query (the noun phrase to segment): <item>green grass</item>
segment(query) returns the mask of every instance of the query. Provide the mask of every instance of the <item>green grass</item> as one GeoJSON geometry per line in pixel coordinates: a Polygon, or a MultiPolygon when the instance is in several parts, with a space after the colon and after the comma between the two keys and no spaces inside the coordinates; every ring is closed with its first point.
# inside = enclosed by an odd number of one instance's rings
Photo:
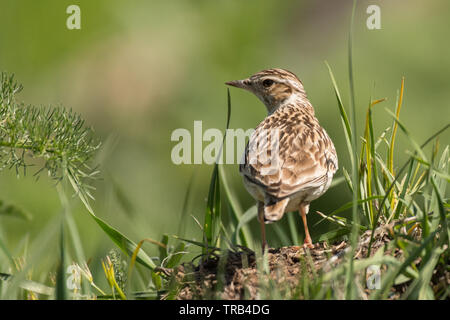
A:
{"type": "MultiPolygon", "coordinates": [[[[313,240],[330,242],[345,239],[352,245],[343,263],[329,271],[318,271],[312,278],[302,271],[297,287],[291,290],[276,284],[268,278],[267,255],[261,254],[258,232],[253,232],[250,223],[257,215],[255,206],[244,209],[228,180],[225,166],[218,164],[213,165],[203,222],[195,220],[204,235],[200,241],[185,238],[182,226],[192,218],[186,214],[194,191],[191,182],[186,192],[179,235],[163,235],[159,240],[143,239],[137,243],[96,215],[92,207],[91,181],[99,171],[91,166],[93,156],[100,146],[79,116],[62,108],[24,106],[14,98],[21,89],[12,76],[2,74],[0,96],[0,154],[1,168],[15,169],[18,175],[29,167],[27,162],[43,164],[37,175],[45,172],[57,181],[55,192],[60,196],[61,214],[45,228],[31,244],[25,235],[18,249],[10,249],[0,234],[0,250],[6,258],[0,261],[0,298],[13,299],[174,299],[181,285],[170,275],[170,271],[185,261],[218,257],[222,263],[218,276],[219,282],[214,291],[204,298],[218,298],[223,288],[223,269],[228,250],[239,251],[245,246],[256,252],[261,294],[261,298],[274,299],[388,299],[395,284],[407,283],[408,287],[401,299],[448,299],[450,291],[447,285],[437,289],[430,286],[430,280],[438,266],[448,269],[450,237],[447,189],[449,178],[449,146],[439,146],[439,136],[449,128],[448,124],[420,144],[401,119],[400,112],[408,112],[407,105],[403,105],[403,96],[408,94],[405,78],[401,79],[398,98],[393,111],[389,108],[382,109],[381,104],[388,104],[374,92],[367,98],[365,123],[356,123],[355,83],[352,54],[353,20],[356,4],[354,0],[348,47],[349,108],[347,108],[330,65],[326,63],[329,72],[331,87],[335,95],[350,163],[342,166],[341,175],[335,178],[332,188],[345,183],[352,200],[321,214],[323,220],[331,222],[336,228],[313,240]],[[94,279],[84,252],[72,211],[76,201],[80,201],[101,232],[108,236],[120,251],[109,251],[101,263],[105,279],[94,279]],[[379,227],[393,222],[391,243],[371,256],[375,230],[379,227]],[[364,293],[366,269],[372,265],[383,266],[380,289],[364,293]],[[363,259],[353,260],[360,233],[370,231],[369,253],[363,259]],[[381,132],[375,132],[373,118],[374,112],[383,112],[392,117],[392,125],[381,132]],[[80,286],[74,290],[67,288],[65,268],[70,265],[76,270],[80,286]],[[46,269],[38,273],[33,269],[42,264],[41,257],[53,245],[58,253],[54,259],[45,265],[46,269]],[[395,154],[407,152],[409,157],[405,163],[397,164],[395,154]],[[401,133],[409,140],[409,146],[399,146],[395,141],[401,133]],[[144,243],[157,247],[158,256],[149,256],[144,243]],[[402,259],[397,259],[384,252],[398,249],[403,252],[402,259]],[[418,229],[420,236],[412,237],[412,233],[418,229]],[[351,210],[351,219],[344,217],[351,210]],[[78,200],[69,197],[74,192],[78,200]]],[[[281,245],[286,246],[299,243],[298,223],[292,214],[287,217],[288,234],[277,224],[273,227],[281,245]]],[[[0,218],[7,215],[26,220],[30,216],[17,205],[8,203],[8,199],[0,199],[0,218]]],[[[228,90],[226,128],[230,125],[232,108],[230,94],[228,90]]],[[[304,270],[310,261],[302,261],[304,270]]]]}

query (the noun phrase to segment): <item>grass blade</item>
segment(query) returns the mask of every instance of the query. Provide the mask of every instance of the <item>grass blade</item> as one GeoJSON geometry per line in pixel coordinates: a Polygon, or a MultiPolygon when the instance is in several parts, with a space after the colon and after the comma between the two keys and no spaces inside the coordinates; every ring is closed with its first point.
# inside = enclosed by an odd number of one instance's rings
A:
{"type": "Polygon", "coordinates": [[[427,158],[424,153],[421,146],[411,137],[411,134],[402,123],[396,116],[396,115],[392,113],[393,112],[388,109],[385,110],[393,117],[395,121],[399,126],[405,134],[413,146],[415,150],[420,157],[426,161],[427,161],[427,158]]]}
{"type": "MultiPolygon", "coordinates": [[[[400,169],[397,174],[393,181],[388,188],[387,187],[386,193],[381,202],[377,211],[377,214],[375,218],[375,224],[377,224],[379,219],[381,215],[381,211],[383,210],[383,207],[388,197],[390,191],[394,186],[396,182],[399,178],[410,162],[410,161],[414,161],[414,158],[411,156],[404,164],[400,169]]],[[[447,130],[450,126],[450,124],[448,124],[442,128],[429,137],[421,146],[420,144],[420,148],[424,148],[430,142],[435,138],[447,130]]],[[[372,229],[371,235],[368,247],[368,251],[367,256],[370,256],[375,230],[376,229],[372,229]]]]}
{"type": "Polygon", "coordinates": [[[56,279],[56,294],[55,298],[58,300],[66,300],[68,295],[67,296],[67,291],[65,275],[65,260],[64,237],[64,228],[63,223],[61,223],[61,227],[59,243],[60,255],[60,259],[57,272],[56,279]]]}
{"type": "MultiPolygon", "coordinates": [[[[110,238],[127,256],[131,256],[136,249],[137,245],[120,232],[111,226],[100,218],[96,216],[92,208],[89,203],[89,201],[85,194],[79,189],[77,184],[74,180],[74,178],[68,170],[66,175],[69,181],[90,215],[94,220],[100,227],[110,238]]],[[[149,256],[142,250],[139,250],[136,261],[140,263],[151,270],[153,270],[156,266],[149,256]]]]}
{"type": "Polygon", "coordinates": [[[356,115],[355,97],[354,88],[353,64],[352,57],[352,49],[353,27],[357,1],[354,0],[353,4],[349,35],[348,48],[348,62],[349,74],[350,96],[351,124],[352,133],[351,140],[351,150],[353,154],[352,171],[353,198],[352,215],[353,225],[352,232],[350,237],[351,249],[348,254],[349,258],[346,282],[346,293],[345,295],[347,299],[353,299],[356,291],[353,272],[354,274],[353,258],[357,243],[357,239],[359,232],[359,216],[357,211],[358,205],[357,203],[358,199],[358,175],[357,152],[357,146],[356,115]]]}
{"type": "MultiPolygon", "coordinates": [[[[227,89],[227,115],[226,128],[220,150],[217,156],[212,175],[209,190],[203,230],[205,239],[208,246],[215,246],[219,238],[221,218],[221,207],[220,184],[220,179],[218,167],[219,160],[222,154],[224,142],[226,137],[226,133],[229,126],[231,115],[231,98],[229,89],[227,89]]],[[[204,253],[208,252],[207,248],[204,253]]]]}
{"type": "Polygon", "coordinates": [[[402,273],[421,253],[428,245],[434,238],[437,232],[432,232],[427,238],[422,241],[421,245],[413,249],[402,264],[399,267],[389,270],[387,274],[384,275],[381,285],[381,289],[375,291],[372,297],[374,299],[380,299],[388,294],[391,287],[398,275],[402,273]]]}
{"type": "Polygon", "coordinates": [[[232,237],[234,243],[237,243],[237,238],[241,229],[242,229],[253,219],[257,216],[257,206],[255,205],[251,207],[240,217],[240,218],[237,226],[232,237]]]}
{"type": "Polygon", "coordinates": [[[435,298],[433,292],[433,291],[430,287],[430,283],[435,267],[438,262],[439,257],[445,249],[439,248],[433,248],[433,250],[429,253],[430,257],[425,257],[421,263],[421,267],[419,271],[420,276],[414,280],[412,284],[409,286],[407,291],[404,295],[409,299],[418,300],[430,300],[435,298]]]}
{"type": "Polygon", "coordinates": [[[236,229],[239,233],[232,237],[235,244],[237,241],[237,236],[238,234],[242,245],[248,247],[253,241],[251,233],[246,223],[241,224],[241,221],[245,213],[243,213],[242,208],[237,198],[230,187],[227,180],[225,171],[223,166],[219,166],[219,172],[222,183],[227,199],[230,204],[232,211],[237,221],[239,221],[238,228],[236,229]]]}
{"type": "Polygon", "coordinates": [[[185,242],[190,243],[197,246],[205,249],[209,249],[210,252],[220,250],[219,248],[215,247],[208,246],[207,244],[193,240],[182,238],[175,235],[173,235],[174,238],[178,240],[184,241],[185,242]]]}
{"type": "MultiPolygon", "coordinates": [[[[379,99],[372,102],[372,96],[369,101],[369,104],[366,115],[366,120],[365,131],[364,135],[366,143],[365,153],[366,157],[367,178],[366,185],[367,193],[366,197],[370,197],[373,195],[372,190],[372,178],[376,178],[378,176],[377,169],[376,160],[373,160],[376,158],[374,136],[373,130],[372,109],[373,106],[381,102],[385,101],[385,99],[379,99]]],[[[374,215],[373,203],[369,201],[368,205],[369,213],[369,220],[373,228],[374,215]]],[[[378,194],[380,194],[380,191],[376,182],[375,181],[375,186],[377,190],[378,194]]],[[[364,153],[364,148],[362,148],[361,153],[364,153]]],[[[361,160],[363,157],[361,155],[361,160]]]]}
{"type": "Polygon", "coordinates": [[[352,151],[352,142],[351,144],[352,136],[352,131],[350,127],[350,122],[349,122],[347,114],[343,105],[342,99],[335,79],[333,73],[329,64],[325,60],[325,63],[327,66],[329,73],[331,79],[338,104],[340,115],[341,120],[343,125],[345,138],[346,139],[346,143],[351,161],[353,164],[354,159],[354,155],[352,151]]]}
{"type": "Polygon", "coordinates": [[[291,212],[290,211],[287,215],[289,228],[291,236],[291,240],[294,245],[298,245],[299,243],[298,235],[297,224],[295,220],[295,213],[291,212]]]}
{"type": "MultiPolygon", "coordinates": [[[[212,175],[209,190],[204,224],[203,228],[207,246],[211,247],[215,246],[218,238],[221,214],[220,184],[218,173],[218,164],[215,164],[212,175]]],[[[207,249],[203,252],[206,253],[207,249]]]]}
{"type": "MultiPolygon", "coordinates": [[[[137,248],[137,245],[117,230],[98,217],[91,213],[91,216],[100,227],[110,238],[127,256],[132,257],[133,253],[137,248]]],[[[153,270],[156,266],[152,260],[143,250],[139,250],[138,255],[137,253],[136,261],[140,263],[144,266],[151,270],[153,270]]]]}
{"type": "Polygon", "coordinates": [[[405,79],[403,76],[401,82],[401,87],[395,116],[395,120],[393,124],[393,127],[391,139],[389,151],[388,163],[388,167],[392,175],[395,176],[393,167],[394,165],[394,150],[396,135],[398,127],[398,122],[399,118],[400,110],[402,106],[403,97],[404,89],[405,79]]]}

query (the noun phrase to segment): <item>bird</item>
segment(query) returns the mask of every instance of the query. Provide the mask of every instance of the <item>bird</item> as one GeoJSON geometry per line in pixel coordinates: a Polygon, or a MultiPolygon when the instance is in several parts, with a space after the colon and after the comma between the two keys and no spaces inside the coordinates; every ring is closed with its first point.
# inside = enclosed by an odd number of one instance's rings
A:
{"type": "Polygon", "coordinates": [[[245,188],[257,202],[258,217],[261,227],[262,248],[263,252],[267,245],[266,239],[265,224],[276,222],[281,219],[286,212],[299,211],[303,223],[305,234],[303,248],[314,248],[307,224],[307,215],[311,202],[325,193],[330,186],[334,175],[338,169],[338,160],[335,147],[331,139],[316,117],[314,109],[306,94],[302,81],[293,73],[284,69],[274,68],[261,71],[245,79],[226,82],[226,85],[243,89],[256,95],[264,104],[268,113],[251,134],[239,166],[239,171],[242,176],[245,188]]]}

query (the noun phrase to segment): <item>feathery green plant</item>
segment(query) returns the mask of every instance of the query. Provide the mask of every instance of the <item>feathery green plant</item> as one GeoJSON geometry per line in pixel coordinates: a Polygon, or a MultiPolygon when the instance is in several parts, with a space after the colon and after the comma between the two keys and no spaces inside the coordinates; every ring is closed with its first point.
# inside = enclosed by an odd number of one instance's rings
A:
{"type": "MultiPolygon", "coordinates": [[[[70,205],[65,193],[66,179],[84,205],[90,215],[98,225],[113,241],[121,250],[129,256],[136,250],[137,245],[107,223],[95,215],[89,203],[89,198],[94,199],[90,192],[93,188],[90,182],[97,177],[98,171],[90,165],[92,158],[101,145],[94,137],[92,129],[86,127],[83,119],[71,110],[60,107],[26,105],[18,101],[16,95],[22,90],[22,86],[15,81],[13,76],[4,72],[0,73],[0,169],[15,169],[17,174],[26,174],[27,168],[41,164],[34,174],[38,178],[41,173],[46,172],[48,176],[55,180],[63,208],[62,220],[67,224],[79,259],[84,257],[78,233],[69,209],[70,205]]],[[[135,260],[152,270],[156,266],[148,255],[142,250],[136,253],[135,260]]],[[[21,273],[13,276],[14,290],[22,285],[26,270],[31,266],[27,265],[21,273]]],[[[65,270],[58,270],[58,283],[57,298],[67,297],[63,288],[61,273],[65,270]]],[[[0,238],[0,248],[14,266],[14,259],[4,243],[0,238]]],[[[60,241],[61,245],[61,266],[65,250],[63,238],[64,225],[62,225],[60,241]]],[[[4,213],[21,213],[14,206],[7,205],[4,213]]]]}
{"type": "Polygon", "coordinates": [[[30,160],[38,158],[44,160],[43,165],[33,174],[37,176],[44,171],[52,178],[60,182],[66,174],[76,186],[76,190],[84,196],[93,198],[89,191],[90,187],[88,181],[94,179],[98,171],[90,166],[89,162],[101,144],[95,140],[91,129],[86,127],[83,119],[71,110],[67,110],[61,107],[38,107],[18,102],[16,95],[22,90],[22,86],[15,81],[14,76],[1,72],[0,77],[0,170],[5,168],[14,169],[18,175],[21,171],[25,174],[28,167],[37,165],[30,160]]]}

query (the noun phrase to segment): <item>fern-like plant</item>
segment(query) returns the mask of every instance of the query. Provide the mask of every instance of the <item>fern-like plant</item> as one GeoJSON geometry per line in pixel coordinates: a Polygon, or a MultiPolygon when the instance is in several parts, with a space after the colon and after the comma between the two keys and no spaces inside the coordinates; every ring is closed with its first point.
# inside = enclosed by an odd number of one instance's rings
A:
{"type": "Polygon", "coordinates": [[[31,159],[42,159],[44,163],[33,173],[38,178],[40,173],[45,172],[56,181],[60,181],[63,177],[67,177],[76,191],[80,193],[83,198],[87,196],[91,197],[87,180],[93,179],[98,171],[91,167],[89,163],[95,152],[100,147],[100,143],[95,140],[91,129],[85,126],[84,120],[76,113],[61,107],[39,106],[27,105],[17,100],[17,94],[22,90],[22,86],[16,82],[13,75],[2,72],[0,76],[0,169],[15,169],[18,176],[22,171],[25,175],[27,167],[37,165],[31,159]]]}

